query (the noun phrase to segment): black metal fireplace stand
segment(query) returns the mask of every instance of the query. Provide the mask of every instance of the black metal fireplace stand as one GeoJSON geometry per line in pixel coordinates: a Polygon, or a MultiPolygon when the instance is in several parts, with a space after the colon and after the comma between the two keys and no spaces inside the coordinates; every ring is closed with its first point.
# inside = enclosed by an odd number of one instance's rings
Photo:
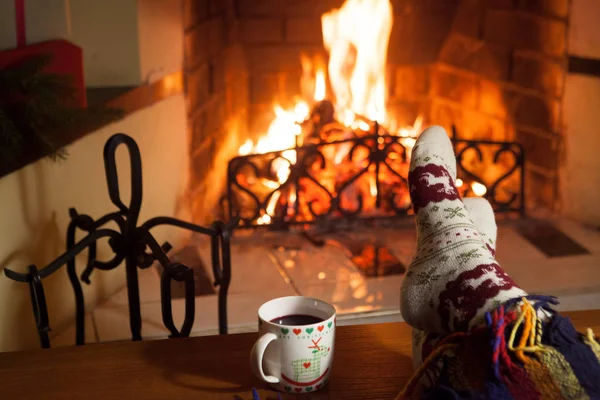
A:
{"type": "MultiPolygon", "coordinates": [[[[408,138],[391,134],[374,121],[368,136],[355,135],[349,139],[333,141],[322,140],[288,149],[259,154],[252,154],[235,157],[229,162],[227,176],[227,212],[230,219],[240,219],[239,228],[287,230],[295,226],[305,226],[316,225],[322,227],[343,226],[356,221],[370,221],[404,218],[409,214],[410,204],[396,205],[397,195],[393,190],[382,191],[383,184],[379,178],[380,171],[386,170],[397,179],[396,186],[408,191],[408,177],[399,173],[395,168],[399,160],[402,164],[407,162],[409,150],[403,142],[408,138]],[[313,174],[314,167],[324,170],[332,161],[326,157],[325,153],[336,153],[342,146],[346,149],[347,159],[353,161],[358,150],[366,150],[368,154],[364,166],[343,181],[333,191],[325,187],[313,174]],[[355,209],[343,208],[341,199],[343,195],[351,191],[355,182],[369,172],[370,168],[374,170],[375,208],[382,212],[377,216],[365,214],[362,195],[357,195],[355,209]],[[266,177],[275,182],[272,171],[274,162],[286,162],[289,167],[289,176],[284,182],[269,189],[265,196],[244,183],[240,177],[248,173],[257,179],[266,177]],[[300,202],[303,194],[302,181],[309,183],[327,199],[329,204],[325,211],[315,212],[312,202],[308,202],[306,215],[299,214],[300,202]],[[283,195],[283,210],[293,210],[292,216],[282,213],[268,214],[268,204],[274,196],[287,190],[295,193],[294,200],[288,203],[287,196],[283,195]],[[263,215],[269,215],[270,224],[258,224],[258,218],[263,215]],[[297,162],[292,162],[284,156],[287,151],[296,154],[297,162]],[[245,204],[240,206],[239,196],[246,198],[245,204]]],[[[515,213],[525,216],[525,153],[523,147],[517,142],[461,139],[453,126],[452,141],[456,157],[459,177],[484,184],[479,171],[470,170],[466,162],[468,153],[479,162],[496,166],[502,173],[491,182],[487,182],[485,195],[496,213],[515,213]],[[499,194],[501,188],[505,188],[512,178],[519,182],[512,186],[508,196],[501,198],[499,194]]]]}
{"type": "Polygon", "coordinates": [[[80,277],[83,282],[90,285],[90,277],[94,270],[112,270],[125,262],[131,334],[134,341],[142,340],[139,287],[137,268],[144,269],[150,267],[156,260],[161,266],[161,303],[163,323],[170,333],[171,338],[189,336],[195,317],[194,271],[183,264],[171,261],[167,255],[172,247],[167,241],[160,245],[151,233],[151,229],[160,225],[168,225],[178,227],[210,237],[214,285],[219,287],[218,296],[219,334],[227,334],[227,293],[231,278],[230,235],[236,220],[227,223],[215,222],[208,228],[169,217],[156,217],[138,225],[139,214],[142,202],[142,175],[141,154],[135,141],[129,136],[120,133],[112,136],[104,146],[104,158],[109,197],[118,210],[95,220],[88,215],[80,214],[73,208],[69,210],[71,221],[68,227],[66,252],[39,271],[35,265],[29,265],[27,273],[21,273],[5,268],[4,272],[9,279],[29,284],[33,312],[42,348],[50,348],[49,333],[50,329],[48,311],[42,281],[66,265],[69,279],[74,291],[76,314],[76,345],[85,345],[84,298],[82,287],[76,269],[76,256],[84,250],[88,250],[87,264],[80,277]],[[129,154],[131,173],[131,197],[129,205],[125,205],[120,196],[116,159],[116,150],[122,144],[126,146],[129,154]],[[172,313],[171,284],[172,280],[185,283],[185,319],[179,330],[174,323],[172,313]],[[97,241],[106,237],[114,255],[109,261],[97,260],[97,241]],[[75,239],[77,229],[87,232],[87,236],[76,243],[75,239]],[[108,222],[114,222],[118,229],[104,227],[108,222]]]}

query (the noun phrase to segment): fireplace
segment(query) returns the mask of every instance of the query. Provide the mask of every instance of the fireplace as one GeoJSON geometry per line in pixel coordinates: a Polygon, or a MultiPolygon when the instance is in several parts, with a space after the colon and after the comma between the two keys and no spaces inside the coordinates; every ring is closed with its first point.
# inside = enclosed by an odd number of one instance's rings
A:
{"type": "Polygon", "coordinates": [[[499,212],[557,208],[558,162],[560,155],[560,116],[566,52],[567,0],[554,2],[451,0],[374,0],[350,1],[358,10],[347,10],[344,0],[267,0],[212,1],[187,0],[185,57],[191,157],[190,205],[197,222],[239,215],[248,226],[306,221],[289,217],[288,207],[318,220],[335,203],[337,215],[350,216],[376,202],[386,212],[365,214],[367,218],[409,213],[406,193],[388,188],[402,186],[411,146],[422,125],[438,124],[455,133],[455,144],[464,150],[461,162],[465,192],[489,196],[494,187],[499,212]],[[366,159],[382,149],[400,160],[395,171],[373,178],[362,178],[387,164],[375,162],[356,179],[361,163],[354,162],[355,171],[328,186],[322,176],[315,180],[326,199],[318,199],[294,202],[295,191],[307,188],[297,181],[298,169],[315,169],[316,160],[328,151],[339,155],[358,157],[371,146],[366,159]],[[347,60],[358,55],[355,42],[334,39],[345,34],[344,25],[372,26],[370,38],[357,36],[380,53],[359,50],[365,59],[347,60]],[[362,69],[363,79],[376,77],[367,84],[366,93],[344,93],[344,84],[355,90],[357,76],[343,76],[362,69]],[[336,21],[342,26],[331,25],[343,4],[346,15],[357,14],[358,21],[336,21]],[[357,180],[339,199],[329,196],[351,179],[357,180]],[[258,193],[261,210],[240,206],[258,193]],[[265,183],[248,196],[249,187],[261,179],[265,183]],[[301,167],[299,161],[305,159],[312,153],[311,166],[301,167]],[[337,126],[328,125],[329,134],[323,137],[323,123],[336,122],[337,126]],[[271,189],[271,185],[289,183],[282,191],[271,189]],[[390,12],[376,15],[376,7],[390,12]]]}

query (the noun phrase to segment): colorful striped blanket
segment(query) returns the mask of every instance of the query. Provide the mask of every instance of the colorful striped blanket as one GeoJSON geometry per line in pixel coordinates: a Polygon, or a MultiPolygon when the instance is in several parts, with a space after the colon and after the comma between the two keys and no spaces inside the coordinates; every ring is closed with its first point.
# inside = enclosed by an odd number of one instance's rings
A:
{"type": "Polygon", "coordinates": [[[555,297],[529,296],[521,299],[516,299],[500,306],[486,315],[485,325],[467,332],[459,332],[443,337],[432,338],[423,362],[397,399],[584,399],[600,399],[600,346],[592,331],[582,334],[576,331],[570,320],[553,311],[550,306],[559,304],[555,297]]]}

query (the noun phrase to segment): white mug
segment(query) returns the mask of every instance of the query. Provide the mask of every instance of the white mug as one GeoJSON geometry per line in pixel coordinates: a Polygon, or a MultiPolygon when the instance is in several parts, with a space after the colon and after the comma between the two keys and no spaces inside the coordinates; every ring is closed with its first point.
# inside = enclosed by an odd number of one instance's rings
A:
{"type": "Polygon", "coordinates": [[[304,393],[316,391],[324,387],[328,383],[334,354],[335,325],[336,313],[333,306],[319,299],[301,296],[291,296],[272,300],[262,305],[258,311],[259,323],[259,338],[253,347],[251,354],[251,367],[255,375],[260,379],[270,384],[275,390],[292,393],[304,393]],[[287,316],[299,316],[314,316],[319,322],[306,325],[283,325],[272,321],[287,316]]]}

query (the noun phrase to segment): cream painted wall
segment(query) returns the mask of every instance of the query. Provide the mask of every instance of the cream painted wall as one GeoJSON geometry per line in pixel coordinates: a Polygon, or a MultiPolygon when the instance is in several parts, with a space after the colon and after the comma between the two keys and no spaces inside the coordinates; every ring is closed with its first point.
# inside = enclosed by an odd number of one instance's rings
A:
{"type": "Polygon", "coordinates": [[[140,71],[142,79],[146,82],[151,82],[167,74],[179,71],[183,68],[183,9],[181,0],[139,0],[138,5],[138,30],[140,62],[140,71]]]}
{"type": "Polygon", "coordinates": [[[46,41],[50,39],[63,39],[68,40],[70,35],[69,14],[69,0],[25,0],[25,22],[27,43],[36,43],[46,41]]]}
{"type": "MultiPolygon", "coordinates": [[[[68,147],[69,159],[58,164],[42,160],[0,179],[0,196],[2,203],[0,210],[0,254],[1,266],[23,271],[32,263],[42,267],[64,251],[69,206],[97,218],[115,209],[109,199],[106,186],[102,153],[105,141],[116,132],[126,133],[136,140],[142,152],[144,196],[140,221],[159,215],[178,215],[177,204],[187,185],[188,160],[185,105],[183,95],[177,95],[128,116],[124,119],[88,135],[68,147]]],[[[0,351],[16,350],[38,346],[27,286],[10,281],[2,273],[0,282],[0,351]]],[[[51,318],[51,327],[59,328],[73,321],[73,295],[64,269],[44,281],[51,318]]],[[[119,268],[111,272],[95,271],[92,276],[92,285],[84,288],[89,306],[125,285],[124,269],[119,268]]],[[[129,199],[129,168],[125,149],[118,150],[119,177],[124,198],[129,199]]],[[[154,231],[159,241],[168,240],[175,245],[186,233],[170,228],[158,228],[154,231]]],[[[106,260],[111,254],[105,244],[99,250],[99,257],[106,260]]]]}
{"type": "Polygon", "coordinates": [[[598,110],[600,106],[600,79],[572,74],[567,77],[563,109],[566,126],[565,163],[561,171],[563,209],[565,214],[587,224],[600,227],[600,159],[597,155],[600,151],[600,114],[598,110]]]}
{"type": "MultiPolygon", "coordinates": [[[[574,74],[568,74],[566,79],[563,109],[565,125],[565,137],[564,162],[560,175],[562,208],[565,214],[584,223],[600,227],[600,159],[597,155],[600,150],[600,94],[600,78],[574,74]]],[[[597,18],[600,13],[600,2],[587,0],[573,0],[569,33],[569,54],[582,57],[600,58],[600,32],[597,28],[597,18]]]]}
{"type": "Polygon", "coordinates": [[[6,49],[14,48],[17,42],[16,35],[16,29],[15,14],[14,1],[6,0],[2,0],[0,3],[0,51],[6,49]]]}
{"type": "Polygon", "coordinates": [[[140,61],[138,31],[137,0],[70,0],[71,36],[70,40],[83,49],[85,78],[86,86],[91,87],[114,86],[137,86],[144,80],[140,68],[140,61]]]}
{"type": "Polygon", "coordinates": [[[588,57],[600,58],[600,36],[597,25],[600,14],[600,1],[588,0],[572,0],[571,17],[569,29],[569,40],[568,45],[570,54],[588,57]]]}
{"type": "Polygon", "coordinates": [[[83,48],[86,86],[93,87],[116,86],[133,86],[154,81],[167,74],[181,70],[183,65],[183,14],[182,0],[68,0],[70,4],[71,41],[83,48]]]}
{"type": "MultiPolygon", "coordinates": [[[[25,5],[25,22],[27,43],[31,44],[56,39],[66,39],[83,48],[85,83],[89,87],[124,86],[134,86],[159,79],[165,75],[181,70],[183,63],[183,14],[182,0],[26,0],[25,5]]],[[[13,0],[0,0],[0,50],[16,47],[15,13],[13,0]]]]}
{"type": "MultiPolygon", "coordinates": [[[[54,39],[69,39],[69,0],[27,0],[25,3],[25,17],[26,37],[27,43],[31,44],[54,39]]],[[[14,0],[0,0],[0,50],[15,48],[17,43],[16,40],[16,26],[14,0]]]]}

